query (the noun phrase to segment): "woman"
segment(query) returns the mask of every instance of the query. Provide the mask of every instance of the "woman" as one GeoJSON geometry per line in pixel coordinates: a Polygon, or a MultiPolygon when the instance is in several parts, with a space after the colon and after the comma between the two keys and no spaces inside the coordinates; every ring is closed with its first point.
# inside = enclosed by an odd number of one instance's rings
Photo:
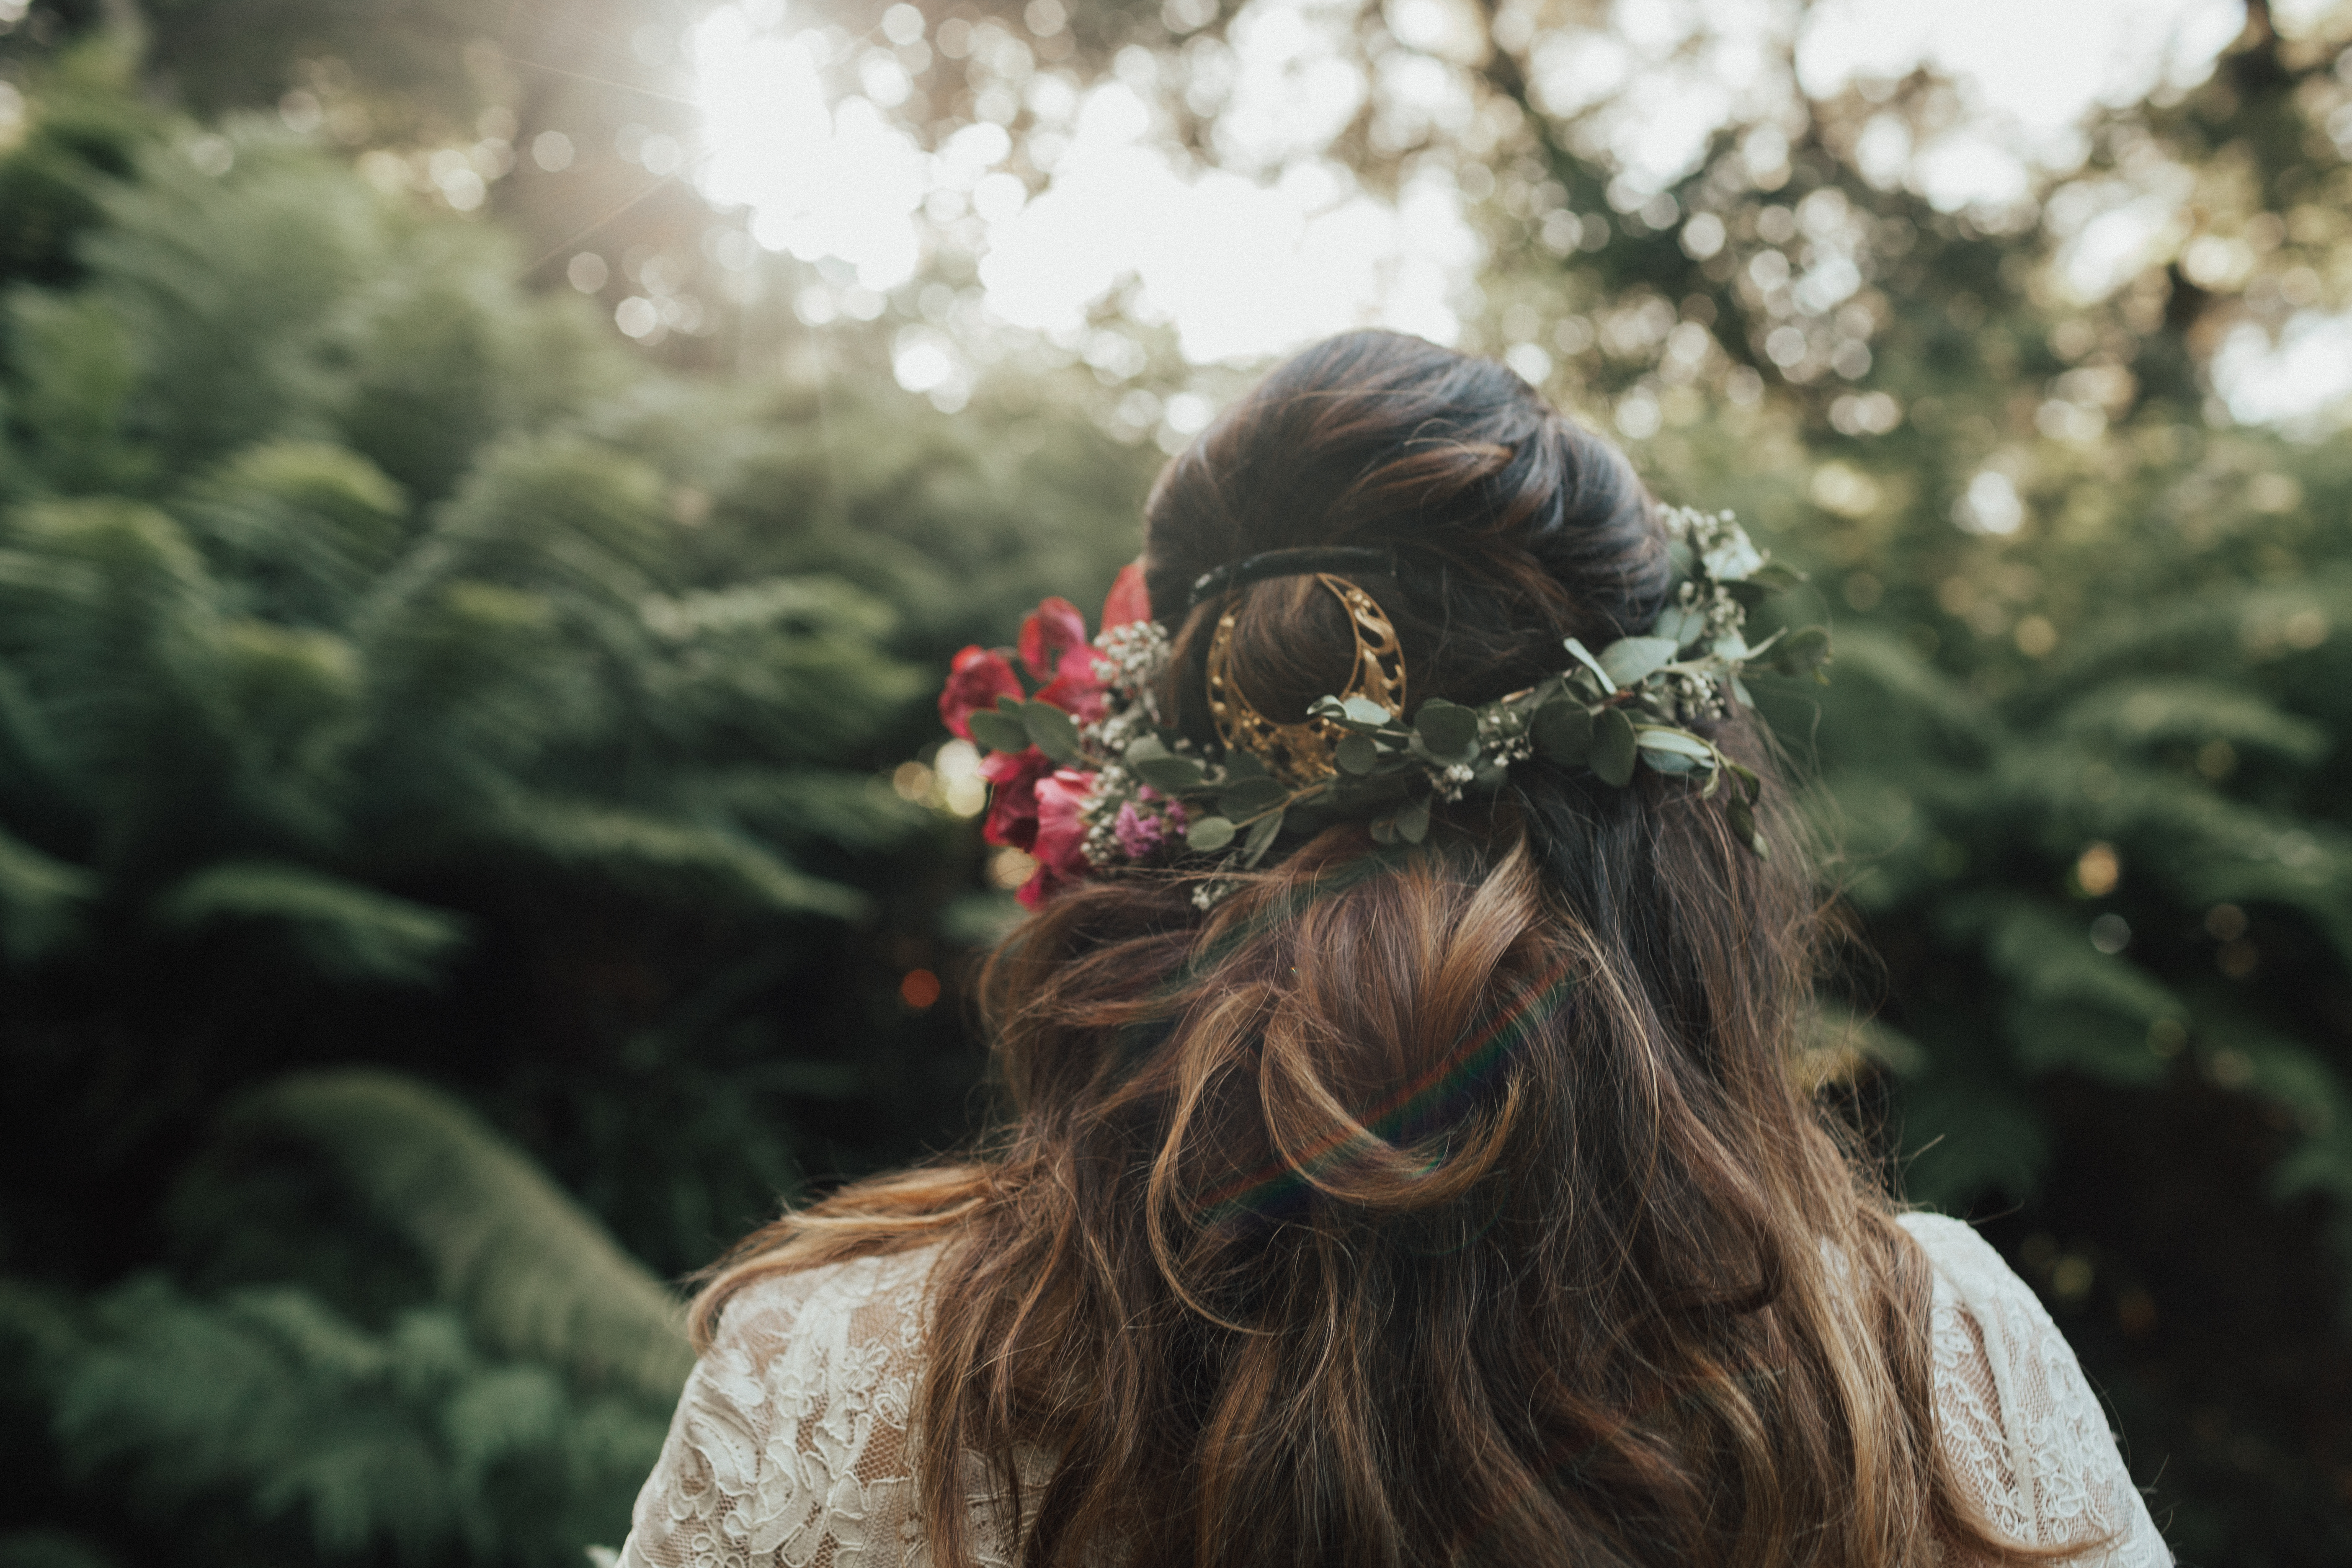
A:
{"type": "Polygon", "coordinates": [[[1038,912],[992,955],[981,994],[1016,1118],[974,1158],[856,1184],[748,1240],[695,1304],[701,1361],[637,1510],[626,1564],[1838,1564],[2169,1561],[2071,1352],[2032,1296],[1965,1226],[1896,1211],[1793,1080],[1818,918],[1745,698],[1739,608],[1768,571],[1728,520],[1664,512],[1612,448],[1552,411],[1509,371],[1408,338],[1366,331],[1326,342],[1280,368],[1168,467],[1149,502],[1143,584],[1160,625],[1120,626],[1090,648],[1066,605],[1031,620],[1021,650],[1046,689],[1028,702],[1005,660],[971,649],[942,711],[997,748],[995,833],[1039,854],[1038,912]]]}

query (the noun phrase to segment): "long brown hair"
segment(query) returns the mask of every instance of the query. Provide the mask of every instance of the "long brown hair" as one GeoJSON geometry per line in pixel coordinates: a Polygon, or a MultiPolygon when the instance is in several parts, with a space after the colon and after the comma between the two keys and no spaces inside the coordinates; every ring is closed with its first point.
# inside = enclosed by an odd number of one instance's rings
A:
{"type": "MultiPolygon", "coordinates": [[[[1777,789],[1764,812],[1774,855],[1759,860],[1687,784],[1647,773],[1625,790],[1530,759],[1500,793],[1446,806],[1423,847],[1381,849],[1355,825],[1303,842],[1203,915],[1179,873],[1088,884],[1058,897],[991,956],[980,991],[1014,1118],[972,1158],[852,1185],[748,1240],[697,1302],[704,1334],[730,1292],[760,1275],[941,1240],[916,1426],[926,1528],[942,1565],[968,1560],[967,1453],[993,1465],[1027,1563],[1293,1568],[1299,1564],[1901,1564],[1934,1562],[1938,1543],[1989,1563],[2048,1555],[2003,1545],[1961,1497],[1934,1437],[1925,1262],[1789,1069],[1814,965],[1817,910],[1777,789]],[[1021,1495],[1018,1448],[1053,1454],[1051,1480],[1021,1495]]],[[[1209,605],[1183,614],[1186,588],[1201,572],[1268,548],[1342,543],[1393,549],[1397,572],[1361,578],[1399,629],[1412,697],[1484,702],[1558,668],[1563,635],[1595,645],[1648,624],[1670,580],[1656,510],[1622,458],[1498,366],[1395,335],[1335,338],[1281,367],[1169,466],[1148,505],[1148,586],[1177,641],[1168,700],[1204,747],[1216,742],[1199,694],[1209,605]]],[[[1295,577],[1238,589],[1234,679],[1265,712],[1293,719],[1349,671],[1352,637],[1332,598],[1295,577]]],[[[1737,719],[1717,739],[1769,777],[1768,748],[1737,719]]]]}

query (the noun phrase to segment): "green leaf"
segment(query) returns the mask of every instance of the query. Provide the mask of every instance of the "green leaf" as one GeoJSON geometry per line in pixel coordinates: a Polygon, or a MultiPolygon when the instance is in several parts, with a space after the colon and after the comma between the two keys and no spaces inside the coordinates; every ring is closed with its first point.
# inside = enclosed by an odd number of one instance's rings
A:
{"type": "Polygon", "coordinates": [[[1268,776],[1262,762],[1255,753],[1237,748],[1229,748],[1223,755],[1223,767],[1229,780],[1233,782],[1268,776]]]}
{"type": "Polygon", "coordinates": [[[412,1244],[433,1271],[441,1299],[463,1310],[473,1330],[492,1346],[666,1401],[674,1398],[692,1363],[667,1285],[620,1248],[595,1217],[469,1108],[430,1085],[377,1069],[348,1068],[278,1079],[239,1103],[224,1121],[220,1141],[230,1149],[291,1142],[316,1152],[356,1197],[412,1244]]]}
{"type": "Polygon", "coordinates": [[[1704,630],[1706,621],[1703,609],[1696,606],[1688,608],[1669,605],[1657,617],[1648,633],[1649,637],[1672,640],[1678,648],[1685,643],[1695,642],[1704,630]]]}
{"type": "Polygon", "coordinates": [[[1129,769],[1146,784],[1163,794],[1180,795],[1199,789],[1204,782],[1204,768],[1194,758],[1165,753],[1136,762],[1130,750],[1129,769]]]}
{"type": "Polygon", "coordinates": [[[1780,562],[1768,560],[1764,565],[1748,574],[1746,582],[1770,593],[1785,591],[1810,580],[1806,573],[1780,562]]]}
{"type": "Polygon", "coordinates": [[[1604,693],[1612,693],[1619,689],[1609,672],[1581,642],[1573,637],[1564,640],[1565,649],[1573,656],[1598,679],[1604,693]]]}
{"type": "Polygon", "coordinates": [[[1799,676],[1816,670],[1831,658],[1830,635],[1825,627],[1816,626],[1797,629],[1781,637],[1771,651],[1772,667],[1780,673],[1788,676],[1799,676]]]}
{"type": "Polygon", "coordinates": [[[971,711],[968,721],[973,740],[986,749],[1014,753],[1026,750],[1032,742],[1024,723],[999,710],[982,709],[971,711]]]}
{"type": "Polygon", "coordinates": [[[1594,733],[1593,716],[1590,710],[1572,700],[1559,700],[1539,708],[1531,723],[1531,735],[1535,746],[1545,757],[1566,765],[1584,763],[1591,753],[1594,733]]]}
{"type": "Polygon", "coordinates": [[[1401,809],[1393,819],[1397,835],[1410,844],[1419,844],[1424,841],[1430,826],[1430,814],[1426,802],[1414,802],[1401,809]]]}
{"type": "Polygon", "coordinates": [[[1381,728],[1393,722],[1397,716],[1381,703],[1360,695],[1348,697],[1340,705],[1344,721],[1355,726],[1370,729],[1381,728]]]}
{"type": "Polygon", "coordinates": [[[1243,861],[1245,867],[1255,867],[1278,836],[1283,824],[1284,813],[1277,811],[1261,818],[1252,827],[1244,841],[1243,861]]]}
{"type": "Polygon", "coordinates": [[[1414,729],[1423,744],[1434,756],[1450,761],[1461,760],[1475,752],[1477,740],[1477,719],[1474,710],[1441,699],[1433,699],[1423,704],[1414,721],[1414,729]]]}
{"type": "Polygon", "coordinates": [[[1354,775],[1369,774],[1377,765],[1379,757],[1378,748],[1369,736],[1359,733],[1350,733],[1341,738],[1336,749],[1336,763],[1342,772],[1354,775]]]}
{"type": "Polygon", "coordinates": [[[1769,847],[1759,832],[1751,808],[1747,801],[1735,795],[1726,804],[1727,816],[1736,836],[1760,858],[1769,858],[1769,847]]]}
{"type": "Polygon", "coordinates": [[[152,912],[167,927],[192,931],[237,926],[275,928],[286,933],[302,958],[321,973],[334,979],[410,984],[430,983],[466,941],[466,923],[460,917],[293,863],[266,860],[218,861],[182,881],[156,900],[152,912]]]}
{"type": "Polygon", "coordinates": [[[1242,781],[1228,787],[1218,797],[1218,809],[1223,816],[1239,822],[1281,807],[1286,803],[1289,792],[1279,783],[1269,778],[1257,778],[1242,781]]]}
{"type": "Polygon", "coordinates": [[[1700,762],[1712,763],[1715,756],[1714,749],[1697,737],[1681,730],[1663,727],[1644,727],[1637,730],[1636,743],[1646,751],[1672,753],[1700,762]]]}
{"type": "Polygon", "coordinates": [[[1594,773],[1607,784],[1620,788],[1631,782],[1636,756],[1636,739],[1633,725],[1622,711],[1612,708],[1601,711],[1593,721],[1593,742],[1590,763],[1594,773]]]}
{"type": "Polygon", "coordinates": [[[1617,688],[1631,688],[1673,659],[1679,647],[1674,638],[1659,637],[1639,637],[1621,639],[1609,645],[1600,655],[1600,665],[1617,688]]]}
{"type": "Polygon", "coordinates": [[[1071,715],[1050,703],[1032,701],[1024,706],[1021,716],[1023,724],[1031,740],[1049,757],[1058,763],[1067,763],[1077,761],[1082,754],[1076,724],[1071,715]]]}
{"type": "Polygon", "coordinates": [[[28,963],[68,945],[81,935],[88,909],[100,890],[100,877],[84,868],[51,858],[0,829],[0,954],[18,963],[28,963]]]}
{"type": "Polygon", "coordinates": [[[1397,843],[1397,828],[1394,817],[1376,819],[1370,826],[1370,834],[1376,844],[1385,847],[1397,843]]]}
{"type": "Polygon", "coordinates": [[[1186,841],[1188,847],[1195,852],[1213,853],[1223,849],[1233,842],[1236,830],[1233,821],[1222,816],[1211,816],[1195,819],[1187,829],[1186,841]]]}

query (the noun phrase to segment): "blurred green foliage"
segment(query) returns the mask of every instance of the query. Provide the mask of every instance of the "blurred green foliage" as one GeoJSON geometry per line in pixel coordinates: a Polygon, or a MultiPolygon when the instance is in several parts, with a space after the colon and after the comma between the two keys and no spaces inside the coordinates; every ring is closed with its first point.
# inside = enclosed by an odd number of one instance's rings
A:
{"type": "Polygon", "coordinates": [[[964,823],[889,773],[933,736],[930,668],[1053,586],[1106,583],[1131,545],[1142,465],[1050,409],[1003,405],[975,424],[903,398],[788,383],[717,387],[651,374],[575,300],[528,295],[498,230],[415,212],[282,132],[242,123],[200,168],[194,128],[144,110],[96,50],[37,84],[31,131],[0,171],[53,157],[56,123],[133,127],[61,189],[60,249],[16,267],[0,305],[7,441],[0,451],[0,1030],[10,1130],[0,1162],[0,1561],[578,1561],[585,1544],[616,1544],[686,1366],[664,1274],[698,1267],[809,1181],[906,1156],[963,1128],[980,1061],[953,1003],[915,1012],[898,984],[1000,918],[964,823]]]}
{"type": "MultiPolygon", "coordinates": [[[[926,695],[949,651],[997,639],[1043,591],[1087,600],[1127,553],[1150,456],[1102,438],[1051,374],[1004,379],[952,418],[888,391],[874,339],[743,315],[674,357],[737,368],[702,380],[652,368],[569,293],[534,293],[580,210],[497,185],[498,226],[428,216],[278,126],[230,114],[213,135],[157,108],[126,52],[96,30],[22,77],[32,110],[0,178],[0,1070],[15,1113],[0,1171],[0,1563],[565,1560],[617,1534],[683,1363],[656,1279],[699,1267],[785,1194],[957,1136],[981,1064],[956,1000],[961,949],[997,914],[969,827],[889,772],[937,739],[926,695]],[[910,1012],[897,987],[917,967],[948,982],[944,1005],[910,1012]]],[[[1548,110],[1496,9],[1479,63],[1488,263],[1474,347],[1541,346],[1550,393],[1624,434],[1663,494],[1737,510],[1809,570],[1839,638],[1831,687],[1769,698],[1781,739],[1820,781],[1810,798],[1864,952],[1835,982],[1858,1016],[1844,1088],[1916,1197],[1974,1214],[2047,1300],[2114,1406],[2183,1558],[2315,1564],[2352,1556],[2352,802],[2340,782],[2352,712],[2352,451],[2231,423],[2209,371],[2227,331],[2352,290],[2352,183],[2326,127],[2352,98],[2341,42],[2282,39],[2261,5],[2208,83],[2101,116],[2086,163],[2023,214],[1948,213],[1863,167],[1865,132],[1931,136],[1954,105],[1926,72],[1727,131],[1664,195],[1621,190],[1587,110],[1548,110]],[[2151,167],[2185,172],[2195,226],[2236,272],[2168,254],[2095,298],[2063,286],[2069,237],[2151,167]]],[[[556,111],[621,115],[513,67],[558,55],[561,16],[499,8],[499,68],[434,4],[358,12],[194,1],[152,7],[173,82],[207,111],[317,90],[345,148],[470,135],[501,111],[515,146],[556,111]],[[359,63],[342,99],[319,50],[359,63]]],[[[1067,68],[1097,70],[1121,42],[1157,49],[1171,93],[1190,67],[1145,6],[1073,6],[1067,68]]],[[[673,205],[635,215],[658,245],[709,219],[673,205]]],[[[1352,153],[1375,184],[1427,145],[1352,153]]],[[[938,83],[943,125],[970,95],[938,83]]]]}

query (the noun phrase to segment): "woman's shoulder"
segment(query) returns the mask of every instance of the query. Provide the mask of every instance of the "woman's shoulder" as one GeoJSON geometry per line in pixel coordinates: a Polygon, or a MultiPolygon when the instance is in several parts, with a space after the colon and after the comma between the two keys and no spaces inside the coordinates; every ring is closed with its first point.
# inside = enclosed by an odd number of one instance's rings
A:
{"type": "Polygon", "coordinates": [[[2021,1311],[2046,1325],[2050,1321],[2037,1296],[1971,1225],[1950,1216],[1924,1211],[1899,1215],[1898,1222],[1926,1256],[1935,1274],[1937,1301],[1964,1307],[1970,1310],[2021,1311]]]}
{"type": "Polygon", "coordinates": [[[2080,1561],[2095,1568],[2153,1568],[2171,1561],[2126,1466],[2104,1410],[2071,1348],[2036,1294],[1973,1228],[1962,1221],[1933,1214],[1906,1214],[1899,1221],[1930,1262],[1935,1277],[1930,1337],[1937,1424],[1945,1454],[1960,1484],[2002,1535],[2032,1545],[2058,1545],[2108,1536],[2108,1547],[2080,1561]]]}
{"type": "Polygon", "coordinates": [[[790,1337],[828,1336],[837,1329],[854,1340],[887,1331],[893,1339],[903,1333],[919,1334],[929,1276],[943,1247],[934,1243],[914,1249],[866,1256],[754,1276],[727,1297],[712,1335],[712,1350],[748,1341],[777,1342],[790,1337]]]}
{"type": "Polygon", "coordinates": [[[828,1547],[840,1568],[922,1562],[908,1434],[919,1363],[929,1275],[941,1247],[932,1246],[755,1276],[728,1297],[709,1344],[684,1389],[662,1455],[637,1501],[620,1561],[628,1568],[750,1568],[776,1560],[804,1563],[828,1547]]]}

